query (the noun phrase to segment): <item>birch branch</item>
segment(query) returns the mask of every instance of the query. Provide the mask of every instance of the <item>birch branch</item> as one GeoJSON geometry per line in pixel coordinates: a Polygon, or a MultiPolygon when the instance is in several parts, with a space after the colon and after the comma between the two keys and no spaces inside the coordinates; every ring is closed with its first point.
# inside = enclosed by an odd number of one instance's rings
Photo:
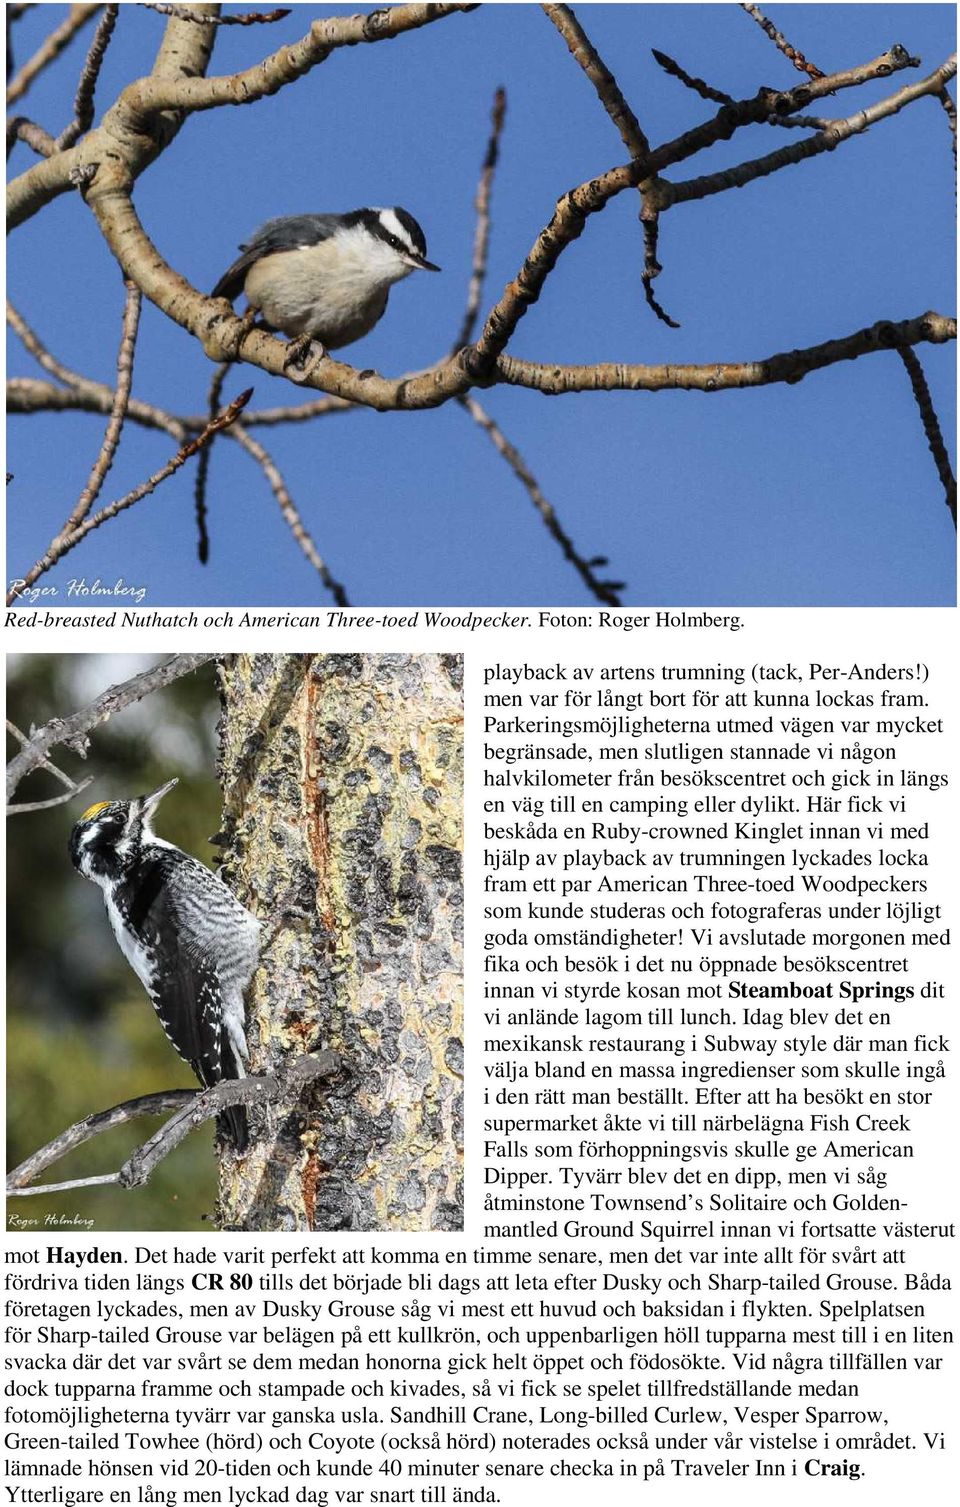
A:
{"type": "Polygon", "coordinates": [[[727,363],[640,365],[609,363],[592,366],[565,366],[554,363],[542,364],[502,355],[496,368],[500,381],[537,389],[549,395],[571,392],[623,390],[639,391],[694,390],[709,393],[781,383],[795,384],[813,371],[875,352],[928,341],[937,344],[956,339],[956,320],[930,311],[915,318],[898,322],[882,321],[841,338],[806,348],[779,353],[758,361],[727,363]]]}
{"type": "Polygon", "coordinates": [[[89,776],[71,789],[58,796],[39,801],[12,804],[6,807],[6,816],[28,814],[46,810],[66,804],[74,799],[94,782],[94,776],[89,776]]]}
{"type": "MultiPolygon", "coordinates": [[[[6,816],[29,813],[53,808],[70,801],[93,783],[93,775],[76,784],[67,774],[49,760],[43,759],[36,768],[49,773],[66,787],[65,792],[58,796],[41,801],[8,805],[6,809],[6,816]]],[[[30,747],[30,738],[8,718],[6,722],[7,731],[17,740],[22,748],[30,747]]]]}
{"type": "Polygon", "coordinates": [[[82,70],[75,97],[73,119],[57,138],[56,149],[62,150],[73,145],[91,126],[94,118],[96,86],[107,49],[112,38],[119,12],[119,4],[107,4],[99,22],[82,70]]]}
{"type": "MultiPolygon", "coordinates": [[[[650,144],[634,113],[626,101],[615,79],[587,35],[571,8],[565,5],[543,4],[543,9],[566,42],[571,54],[592,84],[600,101],[619,133],[623,143],[634,159],[649,155],[650,144]]],[[[657,181],[654,175],[640,180],[637,186],[641,197],[640,219],[644,246],[644,263],[641,281],[646,301],[652,312],[670,328],[679,328],[678,323],[663,308],[653,294],[652,282],[663,271],[658,259],[659,215],[656,197],[651,191],[657,181]]]]}
{"type": "Polygon", "coordinates": [[[334,578],[305,525],[277,465],[265,447],[239,425],[233,432],[233,437],[241,447],[261,468],[277,502],[283,517],[301,550],[338,606],[346,607],[350,605],[346,591],[342,584],[334,578]]]}
{"type": "MultiPolygon", "coordinates": [[[[236,441],[261,468],[279,506],[283,517],[300,548],[337,604],[350,606],[346,590],[329,569],[295,505],[277,465],[267,450],[247,432],[250,423],[277,424],[346,411],[352,406],[324,398],[313,404],[244,413],[239,420],[224,432],[225,437],[236,441]]],[[[7,411],[21,413],[76,410],[97,413],[109,411],[113,394],[109,387],[84,380],[83,388],[61,388],[32,379],[11,379],[7,388],[7,411]]],[[[190,432],[202,429],[206,421],[202,415],[171,415],[159,406],[131,399],[127,417],[144,427],[164,431],[182,444],[190,432]]]]}
{"type": "Polygon", "coordinates": [[[282,20],[291,13],[290,9],[276,9],[269,12],[252,12],[236,15],[209,17],[198,17],[188,6],[170,3],[161,3],[161,0],[141,0],[141,8],[151,10],[161,15],[194,22],[205,20],[217,26],[267,24],[282,20]]]}
{"type": "Polygon", "coordinates": [[[72,4],[66,18],[53,30],[7,86],[6,101],[9,106],[25,95],[36,77],[61,54],[77,34],[100,8],[100,4],[72,4]]]}
{"type": "Polygon", "coordinates": [[[754,159],[724,171],[689,180],[660,185],[661,209],[669,208],[678,203],[701,199],[716,193],[743,186],[782,169],[835,149],[844,142],[865,131],[872,125],[895,114],[916,100],[927,95],[939,96],[945,83],[956,74],[956,56],[952,55],[934,73],[850,117],[828,121],[824,129],[816,134],[758,159],[754,159]]]}
{"type": "MultiPolygon", "coordinates": [[[[207,485],[212,449],[211,445],[205,447],[199,455],[194,488],[195,518],[197,530],[197,555],[199,563],[206,564],[209,558],[209,537],[207,525],[207,485]]],[[[214,369],[208,394],[206,422],[210,422],[219,410],[223,387],[232,364],[223,361],[214,369]]]]}
{"type": "Polygon", "coordinates": [[[571,7],[561,4],[543,4],[542,8],[566,43],[570,53],[592,85],[602,105],[619,133],[622,142],[633,157],[645,157],[650,152],[650,144],[635,114],[627,102],[614,76],[602,59],[571,7]]]}
{"type": "MultiPolygon", "coordinates": [[[[80,379],[83,385],[64,388],[32,378],[10,378],[7,384],[8,411],[23,414],[40,411],[79,411],[109,414],[113,393],[109,386],[89,379],[80,379]]],[[[224,433],[226,438],[233,437],[237,428],[275,427],[283,424],[302,422],[342,412],[359,412],[360,406],[337,398],[323,397],[301,405],[284,405],[261,409],[245,409],[237,425],[224,433]]],[[[207,421],[207,415],[170,413],[156,405],[132,398],[128,407],[128,417],[144,427],[162,429],[180,442],[189,432],[199,432],[207,421]]]]}
{"type": "Polygon", "coordinates": [[[297,42],[282,47],[252,67],[234,74],[209,77],[160,77],[155,73],[125,89],[110,114],[122,128],[147,131],[152,117],[169,109],[187,114],[227,105],[248,104],[273,94],[321,64],[337,49],[388,40],[459,13],[477,8],[471,4],[421,3],[401,4],[363,14],[314,20],[307,34],[297,42]]]}
{"type": "Polygon", "coordinates": [[[71,534],[88,515],[101,490],[105,479],[113,463],[119,443],[131,395],[135,349],[141,309],[141,293],[135,283],[128,279],[125,282],[125,299],[121,338],[117,360],[117,378],[109,419],[103,441],[87,482],[62,531],[66,535],[71,534]]]}
{"type": "Polygon", "coordinates": [[[23,116],[14,116],[7,119],[6,155],[8,160],[17,141],[21,140],[38,155],[45,158],[51,156],[56,150],[56,141],[43,127],[23,116]]]}
{"type": "Polygon", "coordinates": [[[472,264],[466,306],[459,333],[453,347],[453,353],[469,343],[473,336],[480,309],[485,284],[488,260],[490,232],[490,214],[493,183],[499,158],[500,144],[505,118],[507,101],[504,89],[500,88],[496,91],[492,110],[491,129],[474,203],[476,215],[472,264]]]}
{"type": "MultiPolygon", "coordinates": [[[[897,322],[885,321],[814,346],[779,353],[752,361],[644,364],[614,363],[570,366],[555,362],[543,363],[503,355],[495,365],[496,381],[554,396],[574,392],[621,390],[640,391],[696,390],[707,393],[779,383],[794,384],[815,370],[902,345],[941,344],[957,339],[956,319],[931,310],[918,316],[897,322]]],[[[13,379],[8,385],[8,411],[25,413],[47,409],[101,412],[109,401],[110,389],[104,386],[101,396],[89,392],[73,393],[28,379],[13,379]]],[[[198,414],[176,418],[149,404],[131,402],[129,416],[147,427],[164,428],[174,425],[194,430],[203,421],[198,414]]],[[[287,422],[287,410],[263,410],[250,416],[251,422],[287,422]]],[[[304,409],[293,408],[289,415],[313,416],[304,409]]],[[[341,411],[353,405],[340,404],[341,411]]]]}
{"type": "Polygon", "coordinates": [[[51,1194],[94,1186],[114,1185],[126,1189],[143,1186],[159,1165],[194,1129],[227,1108],[241,1105],[261,1107],[298,1100],[317,1082],[336,1076],[342,1069],[341,1059],[330,1050],[293,1058],[288,1065],[273,1073],[222,1081],[212,1088],[164,1091],[130,1100],[91,1116],[71,1126],[9,1173],[6,1184],[7,1197],[51,1194]],[[137,1148],[116,1172],[62,1182],[33,1185],[37,1176],[75,1149],[101,1133],[143,1116],[169,1112],[175,1113],[151,1138],[137,1148]]]}
{"type": "Polygon", "coordinates": [[[210,652],[174,656],[153,667],[109,688],[85,707],[66,718],[55,718],[31,733],[21,752],[8,762],[6,772],[6,791],[8,800],[12,798],[21,780],[34,769],[43,766],[52,747],[67,745],[84,758],[89,742],[89,733],[120,711],[187,674],[191,673],[217,656],[210,652]]]}
{"type": "MultiPolygon", "coordinates": [[[[734,102],[732,96],[712,86],[704,80],[688,73],[670,56],[657,49],[651,49],[652,54],[657,62],[666,73],[703,98],[721,104],[730,104],[734,102]]],[[[783,117],[776,115],[771,115],[766,118],[766,124],[782,128],[811,129],[824,129],[828,123],[824,118],[804,116],[783,117]]]]}
{"type": "MultiPolygon", "coordinates": [[[[564,250],[583,233],[588,217],[601,211],[616,195],[665,169],[687,159],[719,141],[729,139],[739,128],[760,122],[770,115],[789,116],[826,94],[858,85],[917,64],[902,47],[896,46],[869,63],[815,80],[783,93],[762,88],[756,96],[722,106],[715,116],[640,159],[610,170],[568,192],[560,198],[554,216],[536,240],[521,269],[492,310],[476,345],[461,354],[461,363],[474,380],[490,380],[497,358],[503,353],[527,309],[536,302],[564,250]]],[[[873,119],[896,113],[909,102],[901,93],[873,107],[873,119]]],[[[917,90],[927,94],[955,72],[955,59],[951,59],[917,90]]],[[[676,186],[660,180],[652,191],[665,208],[674,202],[676,186]]],[[[809,146],[806,140],[785,152],[809,146]]]]}
{"type": "Polygon", "coordinates": [[[541,519],[551,536],[559,545],[565,558],[573,565],[587,588],[596,600],[612,606],[621,606],[617,593],[624,583],[605,581],[596,575],[596,566],[607,563],[605,557],[586,558],[578,552],[562,525],[553,506],[545,496],[536,478],[518,450],[506,437],[495,421],[473,397],[468,395],[459,400],[462,407],[487,435],[497,451],[505,460],[526,490],[541,519]]]}
{"type": "Polygon", "coordinates": [[[7,596],[7,606],[11,604],[81,542],[89,533],[149,495],[178,470],[220,431],[233,423],[252,394],[252,389],[246,389],[217,418],[212,421],[194,438],[184,443],[163,467],[138,486],[82,521],[68,533],[61,533],[52,541],[44,555],[20,578],[13,582],[7,596]]]}
{"type": "MultiPolygon", "coordinates": [[[[123,123],[108,111],[101,125],[74,145],[56,153],[11,181],[7,190],[8,230],[16,227],[61,194],[85,185],[96,173],[101,162],[110,162],[115,172],[130,173],[128,184],[173,141],[183,122],[183,115],[169,110],[152,122],[153,129],[147,137],[123,136],[123,123]]],[[[167,22],[151,75],[159,80],[204,74],[207,67],[215,34],[210,21],[220,7],[209,4],[197,4],[192,24],[174,18],[167,22]]]]}

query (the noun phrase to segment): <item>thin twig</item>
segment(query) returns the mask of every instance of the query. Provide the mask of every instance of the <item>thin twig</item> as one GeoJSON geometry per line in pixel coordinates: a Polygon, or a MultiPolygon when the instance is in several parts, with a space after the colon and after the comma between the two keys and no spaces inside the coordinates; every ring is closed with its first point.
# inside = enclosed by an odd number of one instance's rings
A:
{"type": "Polygon", "coordinates": [[[8,159],[17,141],[21,140],[26,144],[39,156],[46,158],[51,156],[56,151],[56,141],[43,127],[23,116],[10,116],[7,121],[6,154],[8,159]]]}
{"type": "Polygon", "coordinates": [[[651,147],[635,114],[627,102],[614,76],[589,38],[571,7],[561,4],[543,4],[542,8],[566,43],[570,52],[594,88],[601,103],[618,131],[622,142],[633,157],[647,156],[651,147]]]}
{"type": "Polygon", "coordinates": [[[68,535],[62,534],[52,541],[46,552],[24,576],[15,581],[7,596],[7,605],[11,605],[23,591],[30,587],[82,541],[89,533],[151,493],[206,445],[214,435],[234,422],[251,396],[254,389],[250,388],[241,393],[229,406],[196,437],[183,445],[161,469],[127,494],[86,519],[68,535]]]}
{"type": "MultiPolygon", "coordinates": [[[[197,553],[199,562],[205,565],[209,558],[209,536],[207,528],[207,509],[206,492],[212,446],[207,446],[200,452],[196,473],[194,494],[197,531],[197,553]]],[[[207,422],[209,423],[219,410],[223,386],[232,363],[223,361],[217,365],[213,374],[208,394],[208,405],[207,422]]]]}
{"type": "MultiPolygon", "coordinates": [[[[622,141],[634,159],[649,156],[650,144],[619,86],[571,8],[560,4],[543,4],[542,8],[567,44],[571,54],[593,86],[601,103],[618,131],[622,141]]],[[[644,263],[641,279],[646,302],[657,317],[671,328],[679,328],[679,323],[669,316],[653,295],[652,282],[663,271],[658,259],[658,208],[656,198],[651,192],[657,182],[654,174],[641,179],[638,185],[641,201],[640,219],[643,233],[644,263]]]]}
{"type": "Polygon", "coordinates": [[[527,490],[533,504],[550,534],[560,546],[565,558],[572,564],[589,590],[597,600],[612,606],[622,605],[617,594],[623,583],[603,581],[595,575],[594,567],[602,561],[598,558],[589,560],[579,553],[561,524],[552,505],[545,497],[537,481],[519,451],[510,442],[493,419],[471,395],[456,400],[488,436],[495,447],[527,490]]]}
{"type": "Polygon", "coordinates": [[[945,491],[945,500],[956,528],[957,522],[957,485],[938,418],[920,360],[912,348],[900,346],[898,352],[908,374],[919,411],[929,448],[945,491]]]}
{"type": "Polygon", "coordinates": [[[253,409],[244,414],[243,424],[246,429],[257,426],[272,426],[293,422],[299,422],[344,411],[359,411],[359,405],[337,396],[323,396],[302,405],[284,405],[261,409],[253,409]]]}
{"type": "Polygon", "coordinates": [[[82,70],[74,101],[74,118],[57,138],[56,145],[57,151],[69,148],[89,129],[93,122],[95,110],[95,91],[105,54],[113,34],[119,12],[119,4],[107,4],[98,24],[82,70]]]}
{"type": "Polygon", "coordinates": [[[765,123],[772,127],[786,129],[800,129],[816,131],[820,131],[828,128],[830,124],[829,118],[804,115],[798,115],[787,117],[772,114],[766,118],[765,123]]]}
{"type": "MultiPolygon", "coordinates": [[[[111,108],[109,129],[55,156],[51,163],[38,163],[7,186],[8,230],[26,221],[53,199],[78,187],[77,170],[89,171],[88,189],[99,162],[108,159],[122,171],[124,186],[115,194],[117,207],[127,198],[132,184],[161,150],[167,148],[189,114],[195,111],[248,103],[274,94],[332,56],[337,49],[364,44],[376,44],[477,8],[474,4],[450,3],[446,0],[423,0],[419,3],[402,3],[356,15],[314,19],[306,36],[277,50],[251,67],[229,75],[206,76],[217,6],[207,4],[194,6],[196,25],[177,19],[170,23],[176,32],[167,31],[151,74],[126,86],[111,108]],[[192,43],[184,32],[196,33],[192,43]]],[[[96,195],[86,200],[100,217],[96,195]]],[[[139,279],[145,295],[152,296],[145,277],[139,279]]],[[[126,256],[117,257],[126,271],[130,270],[126,256]]],[[[216,353],[215,359],[225,359],[225,351],[216,353]]]]}
{"type": "Polygon", "coordinates": [[[453,351],[469,343],[473,336],[480,309],[487,269],[490,231],[490,209],[493,183],[499,156],[499,148],[506,110],[506,94],[503,88],[497,88],[492,109],[492,125],[475,198],[476,222],[471,273],[465,313],[453,351]]]}
{"type": "MultiPolygon", "coordinates": [[[[899,44],[869,62],[782,92],[762,88],[755,96],[725,105],[711,118],[651,152],[648,157],[613,168],[567,192],[559,200],[553,217],[537,238],[518,273],[491,310],[478,340],[459,355],[458,366],[473,381],[489,381],[526,310],[536,301],[564,251],[582,234],[589,216],[602,210],[613,197],[670,167],[687,160],[742,127],[761,122],[770,115],[789,116],[830,92],[858,86],[873,78],[884,77],[918,63],[899,44]]],[[[956,59],[952,55],[932,75],[846,120],[830,122],[830,130],[771,156],[767,172],[822,150],[829,150],[927,93],[937,93],[956,72],[956,59]]],[[[653,187],[659,207],[669,207],[677,197],[677,186],[659,177],[653,187]]],[[[430,398],[436,404],[439,379],[430,373],[430,398]]],[[[404,383],[404,404],[412,403],[412,383],[404,383]]],[[[334,374],[337,363],[327,363],[323,374],[327,381],[334,374]]],[[[373,398],[370,382],[363,384],[366,396],[373,398]]]]}
{"type": "Polygon", "coordinates": [[[276,1072],[223,1081],[213,1087],[200,1090],[173,1090],[142,1096],[92,1115],[68,1128],[7,1174],[6,1191],[8,1197],[39,1195],[93,1186],[113,1185],[127,1189],[144,1185],[162,1160],[172,1152],[191,1131],[226,1108],[242,1105],[262,1107],[297,1100],[319,1081],[336,1076],[342,1069],[341,1059],[330,1050],[295,1057],[276,1072]],[[161,1114],[173,1109],[173,1115],[151,1138],[135,1150],[117,1172],[58,1183],[30,1186],[37,1176],[75,1149],[103,1132],[142,1116],[161,1114]]]}
{"type": "Polygon", "coordinates": [[[23,343],[37,364],[53,377],[80,392],[96,393],[109,395],[109,412],[115,398],[112,387],[108,387],[103,383],[97,383],[66,366],[48,351],[42,340],[8,299],[6,306],[6,321],[23,343]]]}
{"type": "Polygon", "coordinates": [[[56,359],[49,351],[32,328],[7,299],[6,308],[6,318],[8,323],[21,340],[25,347],[43,369],[68,385],[76,387],[84,383],[85,379],[56,359]]]}
{"type": "MultiPolygon", "coordinates": [[[[115,391],[107,385],[97,382],[67,367],[54,356],[13,306],[7,302],[7,321],[42,368],[67,385],[68,391],[54,389],[46,393],[46,402],[54,406],[70,407],[77,406],[91,412],[111,413],[115,400],[115,391]]],[[[180,444],[186,439],[188,432],[200,432],[208,420],[208,416],[191,416],[190,421],[182,421],[156,406],[131,398],[127,406],[127,416],[144,425],[163,430],[180,444]]],[[[19,389],[26,391],[43,389],[46,385],[30,379],[12,379],[8,384],[8,401],[13,401],[13,394],[19,389]]]]}
{"type": "Polygon", "coordinates": [[[282,476],[273,459],[264,447],[246,431],[242,425],[237,425],[232,432],[233,438],[261,467],[275,497],[284,518],[304,555],[317,572],[323,584],[330,593],[337,605],[345,607],[350,605],[345,589],[333,576],[319,552],[292,499],[282,476]]]}
{"type": "Polygon", "coordinates": [[[641,212],[641,222],[644,240],[644,268],[641,278],[645,299],[652,312],[667,326],[674,329],[680,328],[680,322],[671,317],[655,297],[652,286],[654,278],[663,270],[658,259],[659,229],[659,211],[653,208],[648,211],[646,205],[641,212]]]}
{"type": "Polygon", "coordinates": [[[6,101],[9,106],[24,96],[38,74],[58,57],[82,28],[101,7],[97,4],[72,4],[66,18],[45,39],[41,45],[22,67],[7,88],[6,101]]]}
{"type": "Polygon", "coordinates": [[[664,71],[698,94],[703,99],[722,104],[733,104],[733,96],[714,88],[703,80],[686,72],[672,57],[655,48],[651,49],[653,57],[664,71]]]}
{"type": "Polygon", "coordinates": [[[11,4],[7,3],[5,16],[6,24],[6,76],[8,81],[15,70],[13,43],[13,25],[15,21],[21,18],[24,12],[29,6],[22,4],[11,4]]]}
{"type": "MultiPolygon", "coordinates": [[[[79,783],[74,782],[68,775],[49,760],[44,759],[34,767],[49,773],[67,788],[65,793],[57,797],[42,801],[7,806],[6,815],[20,814],[47,809],[67,802],[87,788],[93,781],[93,776],[87,777],[79,783]]],[[[7,731],[20,742],[21,748],[29,748],[32,740],[8,718],[6,722],[7,731]]]]}
{"type": "MultiPolygon", "coordinates": [[[[51,762],[44,759],[37,767],[50,773],[72,792],[78,788],[72,779],[51,762]]],[[[6,718],[6,729],[20,744],[22,748],[30,747],[31,738],[20,729],[11,719],[6,718]]]]}
{"type": "MultiPolygon", "coordinates": [[[[109,413],[114,391],[106,384],[101,384],[74,374],[77,380],[64,389],[33,378],[10,378],[7,384],[9,411],[23,413],[45,409],[76,410],[94,413],[109,413]]],[[[323,397],[307,404],[245,410],[242,421],[243,428],[270,427],[309,420],[342,412],[361,412],[360,405],[335,397],[323,397]]],[[[207,421],[207,416],[200,414],[172,414],[157,406],[134,398],[128,404],[128,418],[148,427],[161,429],[180,442],[190,433],[198,433],[207,421]]]]}
{"type": "Polygon", "coordinates": [[[125,297],[121,337],[117,359],[117,377],[112,408],[100,450],[95,460],[88,480],[64,527],[64,534],[71,534],[88,515],[101,490],[105,479],[113,463],[119,443],[131,394],[135,349],[141,309],[142,296],[136,284],[129,279],[124,279],[125,297]]]}
{"type": "Polygon", "coordinates": [[[932,74],[865,108],[852,116],[826,121],[824,130],[760,158],[750,160],[727,170],[693,179],[667,183],[662,180],[658,186],[662,208],[738,188],[790,165],[794,165],[835,149],[841,144],[868,130],[870,126],[899,112],[917,99],[929,94],[938,94],[946,77],[952,77],[956,70],[956,56],[952,56],[932,74]]]}
{"type": "MultiPolygon", "coordinates": [[[[655,59],[668,75],[673,77],[704,99],[721,104],[734,104],[733,96],[712,86],[702,79],[688,73],[670,56],[657,49],[651,49],[655,59]]],[[[797,115],[790,117],[771,115],[766,118],[766,124],[786,129],[822,129],[828,124],[824,118],[797,115]]]]}
{"type": "Polygon", "coordinates": [[[40,801],[10,805],[6,807],[6,816],[10,816],[38,812],[60,806],[69,802],[86,789],[94,782],[94,776],[89,776],[71,789],[58,796],[40,801]]]}
{"type": "Polygon", "coordinates": [[[147,8],[161,15],[178,19],[216,25],[250,25],[276,22],[291,14],[290,8],[272,10],[268,12],[251,12],[238,15],[221,16],[197,15],[189,6],[170,3],[162,3],[158,0],[141,0],[141,8],[147,8]]]}
{"type": "Polygon", "coordinates": [[[782,54],[790,60],[796,69],[814,79],[825,77],[823,72],[807,60],[799,50],[794,48],[789,42],[763,14],[758,7],[752,4],[741,3],[741,8],[754,19],[782,54]]]}
{"type": "MultiPolygon", "coordinates": [[[[8,1174],[6,1190],[10,1196],[32,1193],[61,1191],[72,1184],[48,1184],[39,1189],[27,1187],[47,1168],[96,1136],[139,1117],[156,1115],[180,1109],[197,1097],[194,1089],[178,1089],[145,1095],[91,1115],[71,1126],[30,1156],[8,1174]]],[[[101,1182],[115,1182],[117,1174],[109,1174],[102,1178],[81,1180],[80,1186],[101,1182]]]]}
{"type": "MultiPolygon", "coordinates": [[[[251,415],[245,414],[242,422],[235,423],[225,436],[237,441],[263,469],[284,516],[301,548],[339,605],[349,605],[345,589],[331,574],[306,528],[272,457],[247,431],[251,415]]],[[[10,381],[7,388],[8,412],[35,412],[44,409],[101,412],[109,410],[113,395],[110,388],[102,384],[85,383],[82,390],[74,387],[63,389],[32,379],[17,378],[10,381]]],[[[198,415],[172,415],[152,404],[131,399],[127,417],[146,427],[164,430],[182,443],[188,433],[202,429],[205,419],[198,415]]],[[[261,410],[256,421],[271,425],[351,410],[356,406],[337,399],[320,399],[315,403],[294,407],[261,410]]]]}
{"type": "MultiPolygon", "coordinates": [[[[460,401],[463,408],[487,434],[498,451],[524,486],[546,526],[596,598],[615,606],[620,603],[609,587],[594,576],[590,563],[580,556],[560,524],[555,512],[520,453],[506,437],[492,418],[473,397],[464,397],[460,401]]],[[[476,222],[472,271],[464,320],[453,350],[458,351],[472,338],[483,293],[487,266],[492,193],[506,106],[505,90],[497,89],[492,112],[492,129],[475,198],[476,222]]],[[[555,22],[572,47],[573,29],[567,29],[565,16],[562,24],[555,22]]],[[[567,7],[543,7],[548,13],[552,10],[567,12],[567,7]]],[[[629,114],[629,107],[622,101],[624,111],[629,114]]],[[[609,75],[614,91],[617,86],[609,75]]],[[[597,59],[601,70],[604,64],[597,59]]]]}
{"type": "Polygon", "coordinates": [[[6,792],[8,800],[12,798],[21,780],[38,767],[43,767],[52,748],[66,745],[85,758],[90,733],[113,715],[156,691],[195,671],[217,656],[211,653],[173,655],[154,667],[110,687],[89,704],[67,718],[55,718],[31,733],[21,752],[8,762],[6,770],[6,792]]]}

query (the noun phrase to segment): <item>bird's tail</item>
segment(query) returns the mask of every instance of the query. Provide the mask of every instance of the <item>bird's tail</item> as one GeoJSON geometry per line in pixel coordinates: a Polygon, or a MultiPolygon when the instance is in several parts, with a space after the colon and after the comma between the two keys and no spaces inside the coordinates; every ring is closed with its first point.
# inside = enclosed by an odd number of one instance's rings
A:
{"type": "Polygon", "coordinates": [[[241,1155],[248,1149],[249,1141],[247,1114],[244,1106],[231,1106],[221,1112],[217,1119],[218,1133],[222,1139],[232,1144],[234,1150],[241,1155]]]}
{"type": "MultiPolygon", "coordinates": [[[[242,1104],[225,1108],[218,1117],[218,1133],[226,1141],[232,1144],[235,1151],[241,1154],[246,1151],[249,1141],[247,1109],[242,1104]]],[[[228,1025],[227,1038],[224,1043],[223,1078],[237,1080],[246,1077],[245,1061],[237,1049],[237,1042],[228,1025]]],[[[246,1044],[241,1035],[239,1039],[245,1054],[246,1044]]]]}

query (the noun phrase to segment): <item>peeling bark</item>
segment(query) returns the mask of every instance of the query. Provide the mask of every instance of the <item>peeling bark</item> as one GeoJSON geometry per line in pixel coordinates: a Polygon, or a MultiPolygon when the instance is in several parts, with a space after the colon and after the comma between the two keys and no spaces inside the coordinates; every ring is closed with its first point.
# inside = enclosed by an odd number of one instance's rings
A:
{"type": "Polygon", "coordinates": [[[452,655],[246,655],[225,658],[220,669],[222,710],[220,772],[225,794],[223,843],[227,881],[264,922],[264,956],[249,993],[247,1016],[252,1071],[273,1070],[290,1054],[330,1047],[342,1055],[346,1072],[288,1110],[269,1110],[265,1123],[252,1122],[252,1149],[241,1161],[223,1153],[220,1220],[226,1229],[451,1231],[462,1227],[462,662],[452,655]]]}

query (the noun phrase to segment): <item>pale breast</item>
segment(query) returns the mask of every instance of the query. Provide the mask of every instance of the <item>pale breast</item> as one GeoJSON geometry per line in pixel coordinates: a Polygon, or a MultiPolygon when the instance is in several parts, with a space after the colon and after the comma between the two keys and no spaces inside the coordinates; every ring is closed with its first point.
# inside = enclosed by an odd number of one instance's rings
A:
{"type": "Polygon", "coordinates": [[[272,327],[292,336],[309,335],[333,350],[351,343],[369,332],[385,312],[389,289],[381,284],[371,287],[369,277],[353,260],[337,252],[329,240],[312,246],[265,256],[252,265],[245,282],[246,297],[272,327]]]}

